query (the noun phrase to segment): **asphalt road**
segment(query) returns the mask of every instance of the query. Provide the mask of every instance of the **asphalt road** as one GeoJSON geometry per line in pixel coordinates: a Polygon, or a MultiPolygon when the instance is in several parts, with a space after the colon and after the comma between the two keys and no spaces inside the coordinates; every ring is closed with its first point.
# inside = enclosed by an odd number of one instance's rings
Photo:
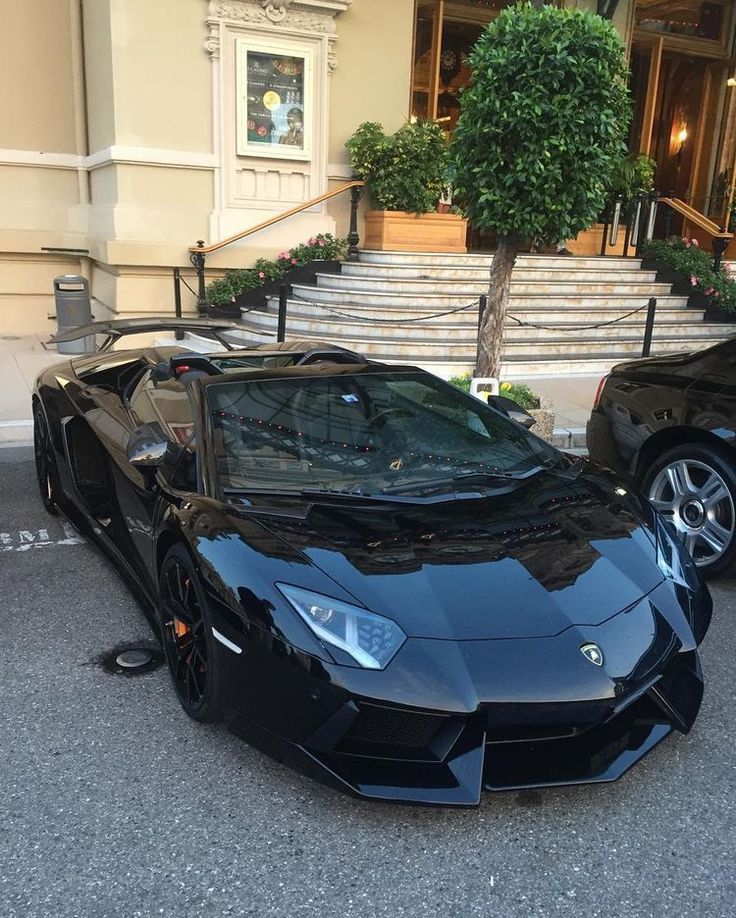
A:
{"type": "Polygon", "coordinates": [[[98,661],[105,652],[124,642],[151,642],[152,635],[142,613],[108,562],[44,513],[35,491],[29,450],[0,451],[0,918],[61,918],[265,916],[362,916],[625,916],[736,916],[736,744],[734,670],[736,651],[736,581],[721,581],[713,588],[716,604],[714,623],[702,649],[707,691],[701,715],[689,737],[672,736],[615,785],[486,795],[480,808],[468,811],[412,808],[359,802],[324,788],[272,762],[220,728],[196,725],[180,711],[164,669],[131,679],[106,673],[98,661]]]}

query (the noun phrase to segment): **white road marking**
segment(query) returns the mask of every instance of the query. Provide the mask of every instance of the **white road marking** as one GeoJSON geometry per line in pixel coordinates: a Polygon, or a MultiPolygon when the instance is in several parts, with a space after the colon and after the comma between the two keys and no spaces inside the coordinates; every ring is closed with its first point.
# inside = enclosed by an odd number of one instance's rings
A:
{"type": "Polygon", "coordinates": [[[50,537],[48,529],[42,528],[37,530],[23,529],[12,532],[0,532],[0,552],[23,552],[33,549],[72,545],[84,544],[85,540],[73,528],[66,520],[60,522],[64,537],[54,539],[50,537]]]}
{"type": "Polygon", "coordinates": [[[213,636],[226,647],[237,654],[242,654],[242,648],[232,642],[213,627],[212,630],[213,636]]]}

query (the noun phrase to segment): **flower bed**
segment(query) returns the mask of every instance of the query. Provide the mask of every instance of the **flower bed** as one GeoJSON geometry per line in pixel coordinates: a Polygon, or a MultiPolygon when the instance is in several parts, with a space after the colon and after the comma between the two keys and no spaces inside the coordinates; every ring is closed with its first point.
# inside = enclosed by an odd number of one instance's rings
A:
{"type": "Polygon", "coordinates": [[[333,273],[339,268],[338,262],[346,257],[348,248],[347,240],[336,238],[330,234],[319,234],[306,242],[280,253],[275,260],[259,258],[251,268],[231,270],[209,284],[206,289],[207,302],[214,308],[213,312],[230,314],[242,307],[255,306],[269,295],[277,292],[280,282],[300,280],[314,274],[314,265],[325,265],[328,272],[333,273]]]}
{"type": "MultiPolygon", "coordinates": [[[[500,383],[499,390],[499,394],[516,402],[518,405],[526,410],[540,408],[540,398],[528,385],[505,381],[500,383]]],[[[452,377],[448,381],[469,394],[472,378],[470,374],[464,374],[452,377]]]]}
{"type": "Polygon", "coordinates": [[[673,292],[690,296],[688,305],[706,310],[705,318],[712,321],[736,321],[736,280],[731,277],[725,265],[714,272],[711,256],[700,248],[696,239],[672,237],[665,240],[651,240],[644,243],[642,248],[643,260],[642,267],[657,268],[658,279],[675,284],[673,292]]]}

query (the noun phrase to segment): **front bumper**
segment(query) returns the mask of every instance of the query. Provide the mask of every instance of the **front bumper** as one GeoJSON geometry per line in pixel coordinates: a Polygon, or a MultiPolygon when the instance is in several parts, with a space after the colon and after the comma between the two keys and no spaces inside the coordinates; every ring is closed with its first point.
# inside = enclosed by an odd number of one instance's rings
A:
{"type": "MultiPolygon", "coordinates": [[[[570,704],[488,705],[468,717],[405,709],[364,701],[348,700],[302,744],[289,743],[264,749],[289,765],[326,784],[363,798],[416,804],[476,806],[483,790],[493,791],[613,781],[622,775],[674,729],[687,734],[697,715],[703,695],[703,679],[697,651],[678,653],[663,672],[626,697],[608,701],[570,704]]],[[[255,736],[251,726],[235,715],[230,727],[263,749],[263,735],[255,736]]]]}
{"type": "Polygon", "coordinates": [[[632,607],[597,626],[574,626],[551,638],[478,641],[409,640],[384,672],[324,664],[259,629],[252,629],[242,655],[229,655],[233,709],[228,712],[228,726],[261,750],[324,783],[364,798],[416,803],[469,806],[477,804],[483,791],[614,781],[673,730],[688,733],[697,715],[704,691],[697,647],[709,623],[712,604],[706,586],[694,595],[665,581],[632,607]],[[594,667],[580,652],[583,641],[595,641],[603,650],[606,664],[594,667]]]}

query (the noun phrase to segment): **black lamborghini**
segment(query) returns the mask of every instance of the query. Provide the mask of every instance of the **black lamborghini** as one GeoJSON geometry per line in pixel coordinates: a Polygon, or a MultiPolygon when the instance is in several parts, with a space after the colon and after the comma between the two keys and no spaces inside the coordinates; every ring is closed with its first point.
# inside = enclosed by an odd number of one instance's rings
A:
{"type": "MultiPolygon", "coordinates": [[[[78,356],[41,373],[34,389],[35,454],[41,497],[49,512],[61,512],[106,553],[137,593],[164,647],[175,690],[186,713],[198,721],[220,720],[262,750],[322,781],[367,798],[434,804],[477,805],[481,791],[614,780],[674,729],[687,734],[699,710],[704,685],[697,650],[710,623],[711,597],[668,522],[661,519],[612,473],[552,448],[508,416],[502,404],[486,404],[416,367],[373,364],[357,354],[308,342],[233,348],[221,323],[180,323],[221,342],[209,353],[194,353],[182,343],[78,356]]],[[[118,322],[104,328],[108,343],[142,324],[118,322]]]]}

